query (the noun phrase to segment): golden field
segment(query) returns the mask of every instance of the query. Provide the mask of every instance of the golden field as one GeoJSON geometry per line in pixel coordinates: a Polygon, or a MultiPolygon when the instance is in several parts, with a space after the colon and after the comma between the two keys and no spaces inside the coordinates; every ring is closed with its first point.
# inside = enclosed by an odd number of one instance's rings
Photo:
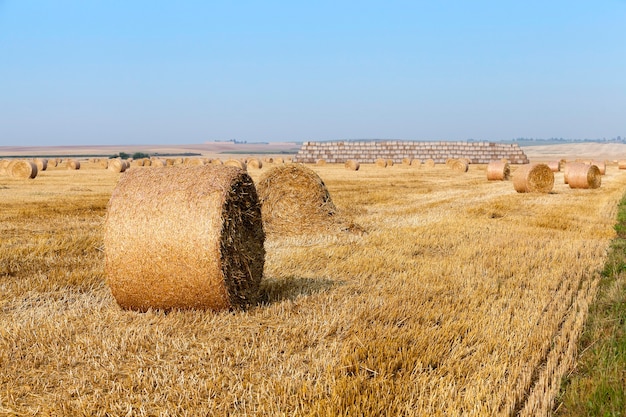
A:
{"type": "MultiPolygon", "coordinates": [[[[310,234],[302,237],[270,236],[266,241],[266,259],[259,303],[247,311],[214,313],[206,311],[136,312],[119,309],[106,284],[104,270],[103,225],[107,202],[120,175],[84,162],[79,171],[51,168],[29,181],[0,176],[0,415],[216,415],[319,416],[544,415],[550,412],[562,378],[576,358],[576,343],[598,284],[615,224],[617,204],[626,190],[626,172],[610,164],[598,190],[573,190],[563,183],[563,173],[556,173],[554,192],[547,194],[517,194],[511,181],[486,181],[485,165],[471,165],[467,174],[441,166],[431,168],[396,165],[385,169],[363,163],[356,173],[338,165],[310,166],[324,180],[339,211],[364,229],[365,233],[310,234]]],[[[271,166],[249,171],[255,181],[271,166]]]]}

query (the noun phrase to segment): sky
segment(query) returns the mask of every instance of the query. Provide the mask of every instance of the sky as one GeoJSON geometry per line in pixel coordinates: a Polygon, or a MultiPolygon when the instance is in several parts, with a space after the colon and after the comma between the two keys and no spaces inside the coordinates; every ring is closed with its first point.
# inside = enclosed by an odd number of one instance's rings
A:
{"type": "Polygon", "coordinates": [[[0,146],[116,145],[121,144],[191,144],[217,140],[260,142],[359,139],[446,140],[510,140],[516,138],[601,138],[626,137],[626,0],[511,1],[497,0],[276,1],[44,0],[0,0],[0,146]]]}

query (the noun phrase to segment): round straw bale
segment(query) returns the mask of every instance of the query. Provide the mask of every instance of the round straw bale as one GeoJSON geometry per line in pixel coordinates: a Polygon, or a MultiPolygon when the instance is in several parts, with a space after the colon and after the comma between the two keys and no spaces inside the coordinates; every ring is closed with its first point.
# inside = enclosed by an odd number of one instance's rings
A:
{"type": "Polygon", "coordinates": [[[241,160],[235,159],[229,159],[223,163],[225,164],[223,165],[230,166],[231,166],[239,168],[243,170],[247,170],[247,168],[246,163],[241,160]]]}
{"type": "Polygon", "coordinates": [[[388,167],[394,166],[394,162],[393,159],[388,159],[386,160],[387,164],[387,168],[388,167]]]}
{"type": "Polygon", "coordinates": [[[201,158],[188,158],[185,160],[185,164],[191,166],[200,166],[204,165],[204,160],[201,158]]]}
{"type": "Polygon", "coordinates": [[[346,161],[344,165],[346,169],[355,171],[359,170],[360,167],[360,163],[358,161],[354,160],[351,159],[351,160],[346,161]]]}
{"type": "Polygon", "coordinates": [[[165,167],[166,165],[166,164],[165,160],[159,159],[155,159],[151,161],[151,166],[154,167],[165,167]]]}
{"type": "Polygon", "coordinates": [[[326,160],[324,159],[319,159],[316,161],[316,165],[321,166],[326,165],[326,160]]]}
{"type": "Polygon", "coordinates": [[[266,232],[284,235],[296,235],[314,232],[331,225],[336,212],[336,208],[322,179],[311,169],[301,164],[288,164],[272,168],[259,179],[257,190],[262,210],[263,222],[266,232]]]}
{"type": "Polygon", "coordinates": [[[500,160],[491,160],[487,166],[487,180],[510,180],[510,167],[508,162],[500,160]]]}
{"type": "Polygon", "coordinates": [[[560,161],[551,161],[547,163],[548,167],[550,168],[552,172],[560,172],[561,168],[561,166],[560,161]]]}
{"type": "Polygon", "coordinates": [[[376,159],[375,164],[378,167],[385,168],[387,165],[387,161],[386,159],[378,158],[380,159],[376,159]]]}
{"type": "Polygon", "coordinates": [[[211,160],[211,164],[216,165],[223,165],[223,161],[222,161],[218,158],[211,160]]]}
{"type": "Polygon", "coordinates": [[[79,161],[72,159],[70,159],[66,161],[66,168],[69,170],[79,170],[81,165],[79,161]]]}
{"type": "Polygon", "coordinates": [[[274,163],[278,164],[282,164],[284,163],[284,159],[281,157],[278,157],[274,158],[274,163]]]}
{"type": "Polygon", "coordinates": [[[432,159],[427,159],[424,164],[426,167],[431,168],[435,166],[435,161],[432,159]]]}
{"type": "Polygon", "coordinates": [[[564,165],[563,164],[564,182],[566,184],[568,184],[569,174],[569,173],[571,169],[576,167],[579,165],[587,165],[582,162],[569,162],[564,165]]]}
{"type": "Polygon", "coordinates": [[[58,159],[54,158],[48,160],[48,166],[51,167],[57,167],[58,163],[58,159]]]}
{"type": "Polygon", "coordinates": [[[618,169],[626,169],[626,160],[619,160],[618,163],[618,169]]]}
{"type": "Polygon", "coordinates": [[[554,182],[554,174],[548,166],[548,165],[541,163],[535,163],[520,167],[514,174],[513,181],[514,189],[519,193],[533,192],[548,193],[553,190],[554,182]]]}
{"type": "Polygon", "coordinates": [[[455,160],[450,164],[450,168],[455,171],[462,172],[467,172],[469,168],[469,167],[468,163],[463,160],[458,159],[460,160],[455,160]]]}
{"type": "Polygon", "coordinates": [[[405,165],[410,166],[412,164],[412,160],[409,158],[403,158],[401,163],[403,164],[401,165],[405,165]]]}
{"type": "Polygon", "coordinates": [[[117,158],[112,158],[114,159],[109,159],[107,169],[112,172],[119,173],[125,172],[126,168],[125,164],[121,159],[117,158]]]}
{"type": "Polygon", "coordinates": [[[570,188],[591,189],[599,188],[601,184],[601,178],[602,176],[600,170],[596,164],[590,164],[592,165],[577,163],[579,164],[572,164],[568,171],[568,183],[570,188]]]}
{"type": "Polygon", "coordinates": [[[273,163],[273,158],[269,157],[265,157],[267,158],[264,158],[264,162],[269,163],[273,163]]]}
{"type": "Polygon", "coordinates": [[[11,163],[8,168],[11,177],[15,178],[24,179],[33,179],[37,176],[38,172],[37,166],[34,162],[23,160],[18,160],[11,163]]]}
{"type": "Polygon", "coordinates": [[[245,307],[256,301],[264,263],[264,234],[260,207],[253,181],[246,172],[233,167],[206,165],[202,166],[176,166],[169,169],[131,170],[121,177],[108,203],[104,232],[105,270],[108,284],[118,304],[124,308],[142,311],[152,308],[169,310],[192,308],[218,310],[245,307]],[[131,241],[125,237],[130,234],[137,237],[131,241]]]}
{"type": "Polygon", "coordinates": [[[2,159],[4,160],[0,160],[0,175],[6,175],[8,174],[8,170],[7,169],[11,161],[7,159],[2,159]]]}
{"type": "Polygon", "coordinates": [[[48,164],[48,159],[42,158],[36,158],[34,161],[34,162],[37,166],[38,173],[39,172],[47,170],[48,164]]]}
{"type": "Polygon", "coordinates": [[[466,158],[459,158],[460,161],[464,162],[468,165],[470,165],[472,163],[471,160],[472,159],[466,158]]]}
{"type": "Polygon", "coordinates": [[[256,158],[252,158],[247,162],[247,166],[252,168],[255,169],[262,169],[263,165],[262,161],[260,159],[256,158]]]}
{"type": "Polygon", "coordinates": [[[415,166],[419,168],[420,168],[422,164],[420,159],[415,159],[411,160],[411,166],[415,166]]]}
{"type": "Polygon", "coordinates": [[[592,165],[594,165],[598,167],[601,175],[605,175],[606,173],[606,162],[604,161],[594,160],[592,163],[592,165]]]}

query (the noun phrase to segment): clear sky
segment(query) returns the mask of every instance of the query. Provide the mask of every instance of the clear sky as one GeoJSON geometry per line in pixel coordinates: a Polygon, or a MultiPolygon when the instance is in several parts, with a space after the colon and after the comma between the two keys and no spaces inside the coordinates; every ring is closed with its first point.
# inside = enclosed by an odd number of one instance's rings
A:
{"type": "Polygon", "coordinates": [[[199,143],[213,140],[282,141],[356,139],[459,140],[508,140],[519,137],[609,138],[626,135],[626,0],[526,0],[305,1],[41,0],[0,0],[0,145],[149,144],[199,143]]]}

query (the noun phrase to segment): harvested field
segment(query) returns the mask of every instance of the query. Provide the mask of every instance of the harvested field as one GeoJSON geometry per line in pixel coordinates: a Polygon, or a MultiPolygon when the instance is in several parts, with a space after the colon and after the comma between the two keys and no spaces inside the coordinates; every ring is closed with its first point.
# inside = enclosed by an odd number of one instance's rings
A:
{"type": "MultiPolygon", "coordinates": [[[[374,164],[362,164],[357,176],[341,164],[307,165],[322,178],[338,211],[350,214],[366,233],[310,233],[299,236],[268,235],[260,302],[248,310],[216,313],[190,310],[133,312],[119,308],[104,279],[103,225],[107,203],[119,177],[85,163],[78,172],[50,167],[31,182],[0,176],[0,335],[0,415],[269,415],[273,416],[402,415],[543,415],[551,408],[562,377],[574,363],[576,342],[595,292],[610,240],[615,236],[616,208],[626,186],[626,172],[609,164],[600,189],[572,190],[557,171],[552,193],[517,193],[508,181],[486,181],[486,165],[471,165],[463,176],[441,165],[427,170],[378,169],[374,164]]],[[[249,173],[256,182],[264,171],[254,170],[249,173]]]]}

